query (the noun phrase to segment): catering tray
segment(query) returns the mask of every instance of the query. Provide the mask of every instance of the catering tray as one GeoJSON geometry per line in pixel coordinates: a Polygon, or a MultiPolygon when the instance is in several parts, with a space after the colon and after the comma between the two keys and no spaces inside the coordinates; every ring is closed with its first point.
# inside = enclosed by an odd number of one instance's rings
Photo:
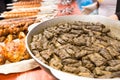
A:
{"type": "Polygon", "coordinates": [[[111,30],[112,35],[113,35],[120,39],[120,34],[119,36],[120,32],[120,22],[116,20],[113,20],[109,18],[103,16],[87,15],[81,15],[83,16],[77,15],[74,15],[70,16],[64,16],[57,18],[52,19],[44,22],[42,23],[40,23],[33,28],[31,30],[28,34],[26,40],[26,45],[27,49],[32,57],[42,66],[46,69],[51,71],[52,74],[57,78],[61,80],[93,80],[93,78],[90,78],[78,76],[74,75],[64,72],[54,69],[51,67],[47,65],[34,56],[31,50],[30,49],[30,43],[33,35],[35,35],[39,33],[44,29],[51,26],[56,25],[60,23],[64,23],[69,22],[69,23],[75,21],[81,21],[88,22],[92,22],[96,23],[99,22],[103,24],[111,30]]]}
{"type": "Polygon", "coordinates": [[[2,65],[0,65],[0,74],[7,74],[14,73],[23,72],[34,69],[35,68],[39,67],[40,66],[36,63],[37,62],[32,59],[28,59],[30,60],[25,60],[18,62],[8,64],[2,65]]]}
{"type": "MultiPolygon", "coordinates": [[[[12,62],[14,63],[7,62],[4,64],[0,65],[0,74],[5,74],[16,73],[23,72],[34,69],[40,66],[36,63],[36,61],[31,58],[31,59],[19,61],[20,62],[12,62]]],[[[29,26],[31,28],[38,24],[39,23],[35,23],[29,26]]],[[[4,43],[0,42],[0,45],[4,45],[4,43]]]]}

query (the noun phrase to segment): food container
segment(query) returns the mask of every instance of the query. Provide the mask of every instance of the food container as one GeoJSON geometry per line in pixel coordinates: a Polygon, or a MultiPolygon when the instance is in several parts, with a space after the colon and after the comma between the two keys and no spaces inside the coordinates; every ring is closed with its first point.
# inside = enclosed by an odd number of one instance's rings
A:
{"type": "Polygon", "coordinates": [[[56,25],[59,23],[63,23],[77,21],[91,22],[95,23],[99,22],[105,25],[105,26],[110,28],[111,30],[112,35],[114,35],[119,38],[120,38],[119,33],[120,35],[120,23],[119,21],[110,19],[102,16],[92,15],[85,15],[81,16],[77,15],[74,15],[70,16],[64,16],[60,17],[45,21],[36,25],[34,25],[32,29],[31,28],[27,35],[26,39],[25,43],[26,41],[26,46],[29,53],[32,57],[32,58],[36,60],[40,65],[41,66],[46,70],[47,69],[48,71],[49,69],[51,73],[57,78],[61,80],[90,80],[94,78],[90,78],[79,76],[72,74],[64,72],[54,69],[51,67],[47,65],[35,57],[32,52],[30,48],[30,44],[32,39],[32,36],[36,34],[39,34],[44,28],[56,25]]]}

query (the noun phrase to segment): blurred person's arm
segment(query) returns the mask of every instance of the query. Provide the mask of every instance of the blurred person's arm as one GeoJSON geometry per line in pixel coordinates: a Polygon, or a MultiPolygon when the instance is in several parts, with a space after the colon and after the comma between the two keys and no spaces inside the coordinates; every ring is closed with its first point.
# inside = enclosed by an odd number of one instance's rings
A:
{"type": "Polygon", "coordinates": [[[117,12],[116,15],[119,20],[120,20],[120,12],[117,12]]]}
{"type": "Polygon", "coordinates": [[[113,15],[109,17],[115,20],[120,20],[120,0],[117,0],[116,9],[116,13],[113,15]]]}
{"type": "Polygon", "coordinates": [[[119,16],[115,14],[108,17],[114,20],[120,20],[120,13],[119,16]]]}
{"type": "Polygon", "coordinates": [[[120,20],[120,12],[118,12],[115,14],[108,17],[115,20],[120,20]]]}
{"type": "Polygon", "coordinates": [[[97,10],[99,6],[99,2],[97,2],[99,1],[95,2],[92,4],[87,6],[83,6],[83,11],[82,9],[81,14],[88,14],[92,13],[96,8],[97,10]]]}
{"type": "Polygon", "coordinates": [[[120,19],[120,0],[117,0],[116,9],[116,13],[115,13],[119,21],[120,19]]]}

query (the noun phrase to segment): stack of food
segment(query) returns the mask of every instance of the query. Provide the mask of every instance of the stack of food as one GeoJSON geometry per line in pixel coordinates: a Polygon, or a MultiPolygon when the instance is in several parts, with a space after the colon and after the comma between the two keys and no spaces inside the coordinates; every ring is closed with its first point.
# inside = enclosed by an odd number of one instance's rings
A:
{"type": "Polygon", "coordinates": [[[12,6],[15,8],[29,8],[36,7],[40,7],[41,3],[40,5],[41,1],[42,0],[24,0],[20,1],[15,3],[14,2],[12,6]]]}
{"type": "Polygon", "coordinates": [[[4,12],[2,15],[3,17],[8,18],[14,18],[25,17],[29,16],[27,17],[31,16],[35,16],[41,11],[38,9],[34,10],[30,10],[24,11],[12,11],[4,12]]]}
{"type": "Polygon", "coordinates": [[[35,22],[36,18],[37,17],[25,17],[23,18],[17,18],[9,19],[1,20],[0,23],[0,43],[1,41],[0,48],[0,65],[6,64],[7,63],[16,62],[27,59],[30,59],[30,57],[27,51],[26,52],[25,42],[24,44],[25,38],[26,33],[27,35],[29,25],[33,24],[35,22]]]}
{"type": "Polygon", "coordinates": [[[46,64],[56,69],[66,72],[74,74],[80,76],[95,78],[115,78],[120,77],[120,39],[118,39],[118,37],[112,35],[112,33],[111,29],[110,29],[104,25],[99,23],[92,23],[88,22],[74,21],[76,22],[66,23],[58,23],[60,24],[50,26],[44,29],[38,34],[32,35],[33,36],[32,39],[30,46],[31,50],[36,57],[46,64]]]}
{"type": "Polygon", "coordinates": [[[0,45],[0,65],[13,62],[17,62],[23,60],[30,59],[30,56],[27,51],[25,45],[24,40],[25,36],[23,32],[22,31],[19,35],[19,39],[13,40],[12,37],[13,39],[13,35],[9,35],[3,44],[0,45]]]}
{"type": "Polygon", "coordinates": [[[42,2],[40,0],[19,1],[14,3],[16,3],[8,4],[8,6],[12,6],[12,7],[7,7],[13,9],[11,11],[6,11],[2,13],[2,16],[6,18],[18,18],[19,17],[35,16],[38,15],[38,13],[40,12],[39,6],[40,7],[40,3],[42,2]],[[36,8],[36,9],[32,9],[32,8],[36,8]],[[28,8],[30,8],[29,10],[28,8]],[[36,7],[37,7],[37,8],[36,7]]]}
{"type": "MultiPolygon", "coordinates": [[[[0,21],[0,65],[2,65],[8,63],[18,62],[22,60],[30,59],[30,57],[27,51],[26,52],[25,42],[24,44],[25,38],[25,37],[28,31],[28,27],[33,24],[37,22],[38,21],[42,21],[42,19],[50,18],[51,16],[53,19],[53,15],[50,15],[54,13],[49,12],[51,13],[49,14],[45,13],[43,14],[38,14],[42,11],[40,10],[41,2],[43,1],[39,0],[20,0],[14,3],[8,5],[11,6],[12,4],[12,10],[10,11],[6,11],[1,14],[1,16],[5,18],[5,19],[0,21]]],[[[45,12],[47,11],[48,13],[49,7],[46,8],[43,8],[45,12]]],[[[45,0],[44,3],[46,4],[45,0]]],[[[49,2],[48,0],[47,5],[49,2]]],[[[52,7],[49,8],[52,9],[52,7]]],[[[45,5],[44,7],[46,7],[45,5]]]]}
{"type": "Polygon", "coordinates": [[[6,37],[10,34],[14,36],[13,40],[14,39],[18,38],[18,36],[20,32],[24,32],[26,34],[29,24],[30,25],[34,23],[36,19],[36,17],[26,17],[24,18],[17,18],[11,19],[1,20],[0,23],[0,41],[4,41],[6,37]]]}
{"type": "Polygon", "coordinates": [[[50,1],[46,1],[36,0],[26,0],[28,1],[24,0],[20,1],[22,0],[19,1],[11,4],[7,4],[7,9],[13,9],[10,11],[6,11],[1,14],[2,17],[7,18],[17,18],[22,17],[37,16],[43,14],[48,14],[48,13],[52,14],[55,13],[56,9],[57,11],[57,4],[53,2],[52,5],[50,1]]]}

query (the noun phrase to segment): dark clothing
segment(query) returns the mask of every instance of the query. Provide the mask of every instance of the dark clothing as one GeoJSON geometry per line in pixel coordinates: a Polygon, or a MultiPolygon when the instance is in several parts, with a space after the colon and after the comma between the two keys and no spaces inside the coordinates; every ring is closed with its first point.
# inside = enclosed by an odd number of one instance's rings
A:
{"type": "Polygon", "coordinates": [[[0,0],[0,13],[1,13],[6,10],[5,5],[5,0],[0,0]]]}
{"type": "Polygon", "coordinates": [[[116,16],[117,14],[119,21],[120,19],[120,0],[117,0],[116,12],[116,16]]]}
{"type": "MultiPolygon", "coordinates": [[[[115,13],[120,21],[120,0],[117,0],[116,6],[116,10],[115,13]]],[[[99,1],[96,2],[98,3],[97,6],[98,8],[100,6],[99,1]]]]}
{"type": "Polygon", "coordinates": [[[6,4],[11,3],[12,3],[12,0],[0,0],[0,13],[4,12],[5,10],[6,12],[6,4]]]}

